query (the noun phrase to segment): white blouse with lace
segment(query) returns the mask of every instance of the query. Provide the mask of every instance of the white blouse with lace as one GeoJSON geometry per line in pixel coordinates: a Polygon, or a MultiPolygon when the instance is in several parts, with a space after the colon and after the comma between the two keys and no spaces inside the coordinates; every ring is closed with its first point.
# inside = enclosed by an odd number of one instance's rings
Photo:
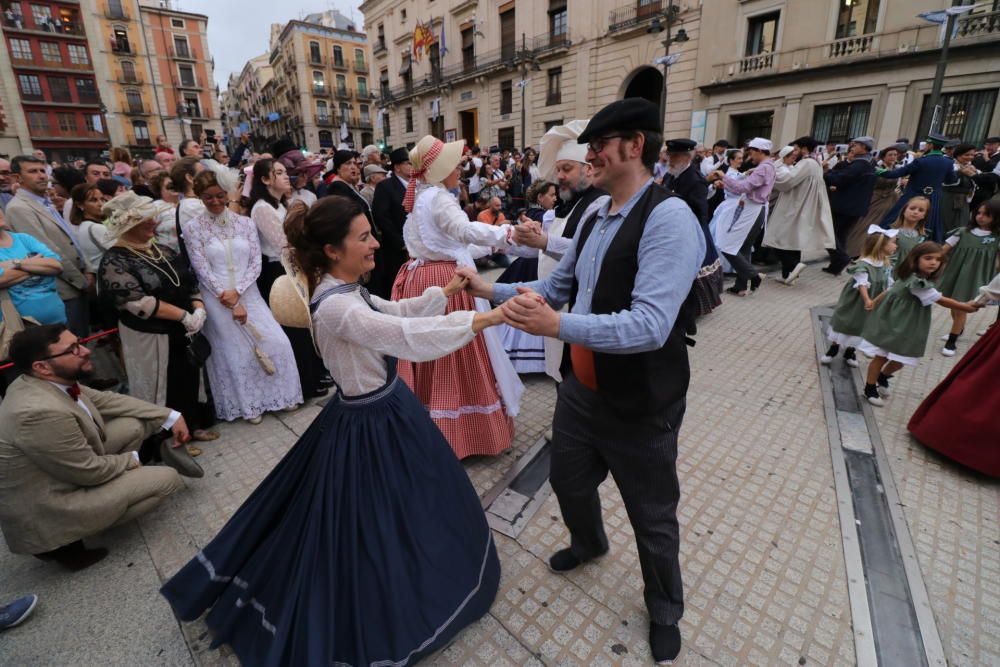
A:
{"type": "Polygon", "coordinates": [[[510,244],[510,225],[506,224],[497,226],[479,222],[470,221],[455,197],[441,186],[423,184],[419,186],[413,212],[408,216],[404,225],[403,234],[408,253],[412,259],[430,261],[457,261],[459,265],[471,266],[473,257],[489,253],[489,248],[507,248],[510,244]]]}
{"type": "MultiPolygon", "coordinates": [[[[416,362],[428,361],[445,356],[469,343],[475,335],[472,329],[474,311],[457,311],[444,316],[447,300],[441,287],[428,287],[421,296],[399,301],[387,301],[372,295],[371,300],[377,311],[368,306],[359,290],[344,294],[335,294],[323,300],[312,317],[317,345],[326,367],[345,396],[357,396],[376,390],[385,384],[387,377],[385,355],[416,362]]],[[[344,281],[326,275],[314,291],[314,300],[333,287],[343,285],[344,281]]]]}
{"type": "Polygon", "coordinates": [[[262,254],[272,261],[280,261],[282,249],[287,246],[287,239],[285,235],[283,225],[286,214],[286,209],[280,202],[276,209],[264,200],[258,200],[252,208],[250,216],[258,231],[262,254]]]}

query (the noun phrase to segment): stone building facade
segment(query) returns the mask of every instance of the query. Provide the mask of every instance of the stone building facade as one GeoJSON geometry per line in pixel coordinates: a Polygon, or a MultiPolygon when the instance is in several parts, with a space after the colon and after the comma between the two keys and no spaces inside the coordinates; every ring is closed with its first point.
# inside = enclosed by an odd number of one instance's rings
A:
{"type": "MultiPolygon", "coordinates": [[[[822,141],[846,142],[851,136],[872,135],[882,148],[903,137],[915,142],[925,135],[931,122],[930,97],[943,29],[916,16],[954,3],[929,0],[715,0],[703,3],[701,21],[712,30],[699,45],[693,106],[697,111],[698,140],[712,141],[721,137],[741,142],[756,135],[769,136],[780,144],[809,133],[822,141]]],[[[958,18],[948,57],[942,97],[942,132],[951,137],[979,144],[986,136],[1000,134],[1000,109],[996,105],[1000,79],[1000,2],[978,2],[973,10],[958,18]]]]}
{"type": "Polygon", "coordinates": [[[645,0],[612,4],[588,0],[515,0],[498,4],[461,0],[366,0],[361,5],[373,57],[372,74],[377,83],[380,113],[376,120],[375,137],[391,146],[410,145],[426,134],[466,140],[470,145],[517,147],[536,143],[547,128],[576,118],[586,118],[611,101],[626,96],[644,96],[659,104],[663,91],[663,65],[655,62],[666,53],[664,28],[669,24],[673,40],[668,49],[677,59],[669,66],[666,111],[666,134],[680,136],[690,131],[695,64],[701,22],[698,2],[689,1],[645,0]],[[420,48],[414,51],[414,37],[418,24],[428,29],[417,33],[420,48]]]}

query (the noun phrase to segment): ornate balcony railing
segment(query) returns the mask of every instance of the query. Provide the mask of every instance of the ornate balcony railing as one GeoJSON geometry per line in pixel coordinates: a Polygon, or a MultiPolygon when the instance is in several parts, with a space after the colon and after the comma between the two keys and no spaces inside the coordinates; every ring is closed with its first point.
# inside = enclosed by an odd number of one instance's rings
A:
{"type": "Polygon", "coordinates": [[[630,4],[611,10],[609,16],[608,32],[613,33],[631,29],[663,12],[666,4],[663,0],[656,0],[640,5],[634,0],[630,4]]]}

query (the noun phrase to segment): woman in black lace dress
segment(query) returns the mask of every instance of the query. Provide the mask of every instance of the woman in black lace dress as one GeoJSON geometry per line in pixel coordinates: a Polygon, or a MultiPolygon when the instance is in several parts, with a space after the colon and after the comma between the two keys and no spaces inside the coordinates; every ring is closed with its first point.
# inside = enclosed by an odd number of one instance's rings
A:
{"type": "Polygon", "coordinates": [[[198,429],[198,395],[200,372],[188,359],[189,336],[201,330],[206,316],[194,276],[186,262],[173,249],[154,243],[157,220],[157,205],[150,199],[127,191],[108,202],[104,208],[109,237],[114,243],[103,256],[98,272],[99,297],[116,309],[119,319],[119,330],[130,395],[180,411],[193,430],[192,437],[196,440],[211,440],[219,436],[198,429]]]}

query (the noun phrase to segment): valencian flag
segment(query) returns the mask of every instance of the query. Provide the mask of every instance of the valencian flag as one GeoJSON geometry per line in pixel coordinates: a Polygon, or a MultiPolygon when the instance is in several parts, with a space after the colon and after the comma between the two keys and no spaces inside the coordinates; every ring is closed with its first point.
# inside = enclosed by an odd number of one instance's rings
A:
{"type": "Polygon", "coordinates": [[[427,48],[436,41],[433,31],[431,22],[429,20],[425,25],[417,21],[413,35],[413,43],[412,48],[413,58],[419,62],[420,56],[425,48],[427,48]]]}

